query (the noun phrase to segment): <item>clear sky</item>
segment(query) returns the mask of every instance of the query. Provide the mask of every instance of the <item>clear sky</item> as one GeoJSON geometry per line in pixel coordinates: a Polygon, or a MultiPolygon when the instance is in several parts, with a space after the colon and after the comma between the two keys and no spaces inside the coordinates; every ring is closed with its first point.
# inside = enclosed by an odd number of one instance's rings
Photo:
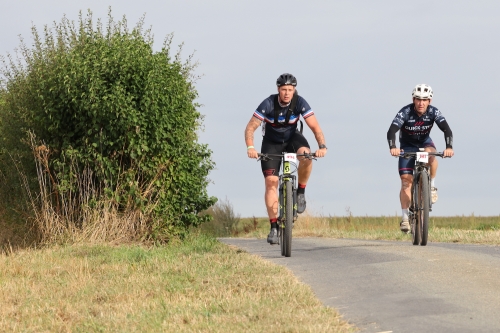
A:
{"type": "MultiPolygon", "coordinates": [[[[306,192],[309,212],[316,215],[345,215],[347,206],[354,215],[400,215],[398,194],[400,184],[397,168],[397,159],[390,156],[385,134],[398,110],[411,102],[411,91],[418,82],[430,84],[435,92],[432,104],[442,111],[454,133],[455,157],[441,161],[436,182],[440,197],[433,209],[432,215],[500,215],[499,137],[500,47],[500,2],[491,0],[353,1],[274,1],[270,0],[234,1],[168,1],[121,1],[1,0],[0,21],[0,55],[12,52],[19,43],[18,35],[22,35],[27,43],[31,42],[30,28],[33,24],[39,28],[61,19],[64,14],[71,19],[77,19],[79,10],[92,9],[95,18],[106,19],[108,7],[112,7],[114,18],[126,15],[131,27],[146,13],[146,26],[151,26],[158,48],[167,33],[175,32],[175,43],[185,42],[185,56],[196,50],[195,58],[201,63],[197,70],[203,77],[197,84],[201,112],[205,115],[204,132],[200,133],[200,141],[210,145],[217,168],[211,174],[210,194],[230,201],[241,216],[265,216],[263,177],[258,163],[247,158],[243,132],[246,124],[261,101],[276,91],[275,80],[283,72],[293,73],[298,79],[298,91],[312,107],[324,131],[329,154],[316,162],[306,192]]],[[[435,126],[431,135],[439,150],[445,147],[443,133],[435,126]]],[[[313,148],[318,147],[311,132],[306,126],[304,132],[313,148]]],[[[256,146],[260,148],[260,130],[255,133],[256,146]]]]}

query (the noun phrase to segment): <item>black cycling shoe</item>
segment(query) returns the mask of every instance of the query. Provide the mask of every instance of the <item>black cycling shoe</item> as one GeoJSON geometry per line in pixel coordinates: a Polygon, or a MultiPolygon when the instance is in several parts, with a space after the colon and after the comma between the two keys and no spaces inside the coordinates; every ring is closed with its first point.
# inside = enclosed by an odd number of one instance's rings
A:
{"type": "Polygon", "coordinates": [[[305,194],[301,193],[299,194],[297,194],[297,213],[299,213],[299,214],[304,212],[306,208],[306,205],[305,194]]]}
{"type": "Polygon", "coordinates": [[[278,239],[278,232],[277,228],[271,228],[270,232],[267,238],[267,242],[271,244],[278,244],[279,240],[278,239]]]}

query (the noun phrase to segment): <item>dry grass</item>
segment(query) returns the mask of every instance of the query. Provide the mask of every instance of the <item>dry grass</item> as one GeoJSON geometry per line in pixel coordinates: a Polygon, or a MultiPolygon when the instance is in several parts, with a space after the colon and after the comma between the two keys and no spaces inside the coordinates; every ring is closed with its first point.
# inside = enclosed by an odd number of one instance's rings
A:
{"type": "Polygon", "coordinates": [[[225,237],[229,236],[234,235],[235,229],[240,222],[240,215],[235,213],[232,205],[227,198],[223,199],[219,199],[216,204],[211,207],[201,214],[207,214],[212,216],[212,220],[208,222],[202,224],[198,227],[201,232],[209,234],[215,237],[225,237]]]}
{"type": "Polygon", "coordinates": [[[38,145],[35,137],[31,133],[31,146],[36,164],[37,176],[39,188],[36,194],[32,192],[25,176],[20,171],[20,175],[23,180],[32,211],[32,231],[39,244],[73,243],[97,243],[110,242],[117,243],[141,240],[148,235],[154,225],[154,211],[157,205],[159,196],[154,194],[151,189],[156,179],[139,189],[138,197],[149,203],[140,209],[130,198],[128,204],[120,203],[115,197],[128,194],[122,181],[125,174],[117,177],[115,188],[102,188],[102,184],[97,184],[95,174],[88,168],[82,168],[73,160],[69,164],[71,180],[58,178],[50,168],[49,160],[52,153],[50,149],[42,144],[38,145]]]}
{"type": "MultiPolygon", "coordinates": [[[[366,216],[322,217],[312,216],[307,213],[300,215],[294,226],[293,237],[316,237],[349,238],[376,240],[395,240],[406,241],[411,239],[411,235],[402,234],[399,230],[400,216],[392,216],[370,217],[366,216]]],[[[470,216],[440,217],[430,217],[429,241],[436,242],[470,243],[500,245],[500,216],[482,217],[472,215],[470,216]]],[[[253,224],[254,218],[242,218],[238,231],[235,235],[243,237],[254,237],[265,238],[269,230],[269,221],[264,218],[258,218],[258,228],[252,228],[246,233],[243,229],[249,229],[248,226],[253,224]]]]}
{"type": "Polygon", "coordinates": [[[500,230],[465,230],[444,228],[440,228],[434,227],[429,232],[429,237],[430,241],[441,242],[466,243],[479,244],[500,245],[500,230]]]}
{"type": "Polygon", "coordinates": [[[7,251],[13,251],[28,246],[30,242],[27,238],[28,233],[28,228],[26,224],[21,224],[13,222],[6,213],[5,208],[0,206],[0,253],[3,253],[7,251]]]}
{"type": "Polygon", "coordinates": [[[310,288],[300,282],[285,268],[266,262],[259,258],[218,243],[212,238],[200,236],[182,243],[171,244],[165,247],[131,247],[89,246],[55,247],[42,250],[28,250],[0,256],[0,327],[2,331],[17,332],[244,332],[276,331],[281,332],[351,332],[355,330],[344,322],[334,310],[323,306],[315,297],[310,288]]]}

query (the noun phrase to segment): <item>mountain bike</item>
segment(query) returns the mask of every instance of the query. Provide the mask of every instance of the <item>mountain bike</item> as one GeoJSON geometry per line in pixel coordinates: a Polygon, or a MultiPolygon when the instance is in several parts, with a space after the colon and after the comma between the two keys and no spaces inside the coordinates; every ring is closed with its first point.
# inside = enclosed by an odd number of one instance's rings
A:
{"type": "Polygon", "coordinates": [[[401,151],[400,156],[408,159],[413,158],[415,159],[415,163],[413,171],[413,179],[411,195],[411,201],[409,211],[410,233],[411,231],[413,245],[417,245],[426,246],[428,239],[428,235],[429,213],[432,209],[430,178],[430,167],[428,163],[429,156],[436,156],[443,157],[443,152],[425,152],[423,147],[420,152],[407,152],[401,151]]]}
{"type": "Polygon", "coordinates": [[[316,160],[314,153],[294,154],[296,153],[284,153],[280,154],[259,154],[259,160],[271,160],[274,158],[280,158],[282,162],[282,172],[279,176],[279,185],[278,189],[279,197],[278,231],[278,237],[281,250],[281,255],[287,257],[291,257],[292,241],[292,230],[294,222],[297,218],[297,176],[293,174],[298,170],[298,157],[302,157],[313,160],[316,160]]]}

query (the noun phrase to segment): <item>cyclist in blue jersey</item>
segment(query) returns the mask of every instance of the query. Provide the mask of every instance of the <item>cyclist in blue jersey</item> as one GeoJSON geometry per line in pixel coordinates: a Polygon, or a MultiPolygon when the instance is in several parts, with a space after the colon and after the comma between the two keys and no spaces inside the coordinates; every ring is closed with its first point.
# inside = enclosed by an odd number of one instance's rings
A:
{"type": "MultiPolygon", "coordinates": [[[[412,93],[413,103],[402,108],[395,117],[387,133],[387,138],[390,150],[391,156],[400,156],[400,151],[411,152],[415,152],[422,148],[429,152],[435,152],[436,148],[432,140],[429,135],[434,123],[444,132],[446,147],[444,151],[444,157],[450,157],[454,156],[452,131],[442,113],[435,107],[430,104],[432,100],[433,94],[431,87],[425,84],[419,84],[414,89],[412,93]],[[400,131],[399,139],[400,143],[400,148],[396,148],[395,139],[397,131],[400,131]]],[[[401,180],[400,200],[402,211],[402,220],[400,224],[400,230],[405,233],[409,232],[410,228],[408,214],[411,198],[411,188],[413,180],[413,170],[415,159],[407,159],[399,157],[399,172],[401,180]]],[[[435,181],[438,165],[437,159],[433,156],[429,156],[431,183],[431,191],[432,203],[437,202],[437,189],[435,186],[435,181]]]]}
{"type": "MultiPolygon", "coordinates": [[[[323,133],[313,111],[305,99],[298,95],[296,88],[297,80],[293,75],[287,73],[280,75],[276,82],[278,93],[270,96],[263,101],[254,112],[245,129],[245,140],[247,148],[247,154],[249,158],[258,158],[258,153],[254,146],[254,132],[262,123],[263,139],[260,153],[279,154],[286,152],[291,152],[299,154],[310,153],[310,147],[306,139],[297,128],[300,115],[314,134],[319,147],[316,153],[316,157],[324,157],[327,152],[323,133]]],[[[261,166],[265,181],[265,202],[271,225],[271,229],[267,239],[270,244],[278,243],[277,231],[278,197],[277,191],[281,161],[275,159],[267,161],[261,161],[261,166]]],[[[312,170],[312,160],[302,158],[299,163],[298,172],[297,207],[297,213],[303,213],[306,207],[305,188],[312,170]]]]}

